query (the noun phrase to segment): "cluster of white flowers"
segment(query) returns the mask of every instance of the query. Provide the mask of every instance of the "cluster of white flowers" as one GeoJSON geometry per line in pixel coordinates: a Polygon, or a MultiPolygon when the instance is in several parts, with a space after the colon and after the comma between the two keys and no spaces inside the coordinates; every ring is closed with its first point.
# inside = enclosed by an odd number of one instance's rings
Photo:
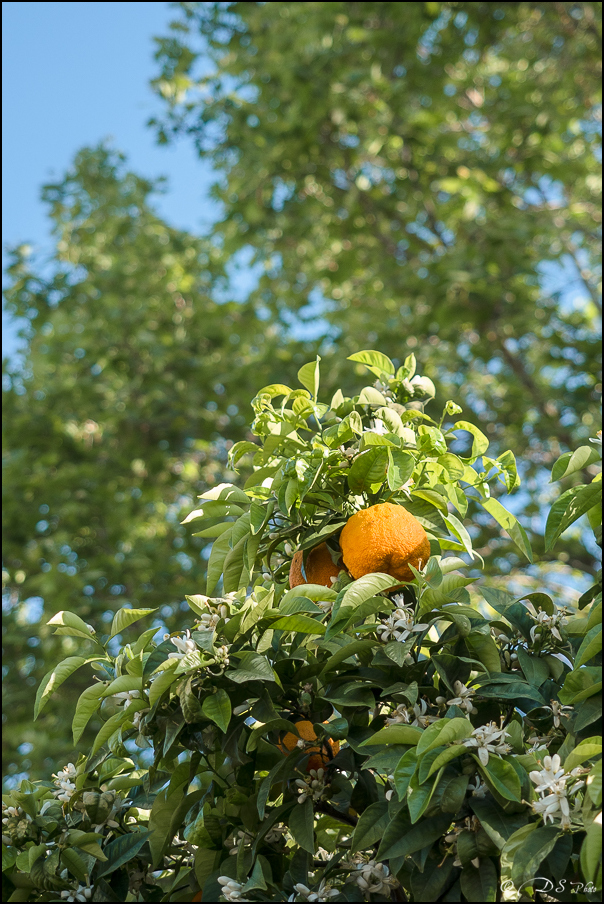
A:
{"type": "Polygon", "coordinates": [[[509,636],[501,631],[500,628],[491,628],[491,633],[494,639],[498,641],[499,643],[508,645],[514,643],[514,640],[509,636]]]}
{"type": "Polygon", "coordinates": [[[472,735],[461,742],[466,747],[475,749],[482,764],[486,766],[489,760],[489,754],[494,753],[499,755],[509,753],[512,747],[502,739],[510,735],[502,728],[500,729],[494,721],[473,730],[472,735]]]}
{"type": "Polygon", "coordinates": [[[368,428],[364,428],[364,432],[374,433],[379,435],[383,435],[388,434],[389,430],[381,419],[376,418],[371,421],[371,426],[368,428]]]}
{"type": "Polygon", "coordinates": [[[145,881],[146,880],[147,872],[142,870],[135,870],[129,873],[129,888],[132,893],[136,895],[145,881]]]}
{"type": "Polygon", "coordinates": [[[130,803],[121,798],[116,796],[115,800],[109,813],[103,821],[93,826],[93,831],[97,832],[101,832],[104,826],[111,828],[119,828],[119,823],[114,819],[124,807],[130,806],[130,803]]]}
{"type": "Polygon", "coordinates": [[[427,712],[427,702],[423,699],[413,705],[413,712],[415,717],[411,723],[412,726],[418,726],[423,728],[427,728],[431,724],[439,719],[438,715],[429,715],[427,712]]]}
{"type": "Polygon", "coordinates": [[[425,728],[432,723],[438,720],[438,716],[428,714],[427,702],[423,699],[414,704],[412,708],[400,703],[386,720],[387,725],[401,724],[402,723],[425,728]]]}
{"type": "Polygon", "coordinates": [[[229,656],[229,645],[221,645],[214,653],[216,662],[220,667],[223,671],[228,666],[230,661],[229,656]]]}
{"type": "Polygon", "coordinates": [[[561,717],[568,718],[573,711],[573,707],[568,705],[562,705],[559,701],[551,700],[549,706],[541,707],[544,709],[552,713],[554,727],[560,727],[561,721],[561,717]]]}
{"type": "Polygon", "coordinates": [[[298,900],[312,902],[323,902],[339,894],[339,890],[332,887],[326,880],[322,880],[316,891],[312,891],[308,887],[301,883],[294,884],[294,893],[288,899],[289,903],[298,900]]]}
{"type": "MultiPolygon", "coordinates": [[[[19,807],[9,806],[2,800],[2,820],[3,830],[8,824],[9,820],[14,819],[23,819],[30,823],[33,819],[19,807]]],[[[12,840],[8,835],[2,834],[2,844],[9,845],[13,844],[12,840]]]]}
{"type": "Polygon", "coordinates": [[[536,633],[545,627],[555,638],[561,642],[563,641],[562,635],[560,634],[559,627],[563,627],[567,624],[570,611],[565,608],[557,611],[550,615],[544,611],[541,607],[535,608],[532,602],[525,601],[524,604],[530,615],[537,623],[531,628],[530,635],[532,641],[534,642],[536,633]]]}
{"type": "Polygon", "coordinates": [[[246,902],[249,900],[241,897],[241,893],[243,885],[227,876],[219,876],[218,881],[222,887],[222,895],[226,900],[228,902],[246,902]]]}
{"type": "Polygon", "coordinates": [[[85,885],[78,885],[77,890],[65,890],[60,893],[60,898],[68,902],[85,902],[91,900],[94,886],[85,885]]]}
{"type": "MultiPolygon", "coordinates": [[[[462,823],[458,823],[454,826],[453,831],[447,834],[444,838],[445,842],[455,847],[456,854],[456,858],[453,863],[453,866],[458,867],[462,866],[462,862],[457,855],[457,844],[459,836],[465,831],[477,831],[478,825],[475,817],[467,817],[462,823]]],[[[480,859],[477,857],[470,862],[478,869],[480,865],[480,859]]]]}
{"type": "MultiPolygon", "coordinates": [[[[467,713],[470,714],[476,714],[477,710],[474,706],[472,699],[471,699],[475,693],[475,688],[470,688],[466,686],[460,681],[456,681],[453,686],[456,696],[450,700],[446,701],[447,705],[457,705],[467,713]]],[[[440,698],[437,698],[437,702],[440,702],[440,698]]]]}
{"type": "Polygon", "coordinates": [[[573,816],[579,815],[580,807],[575,803],[572,812],[568,795],[575,795],[586,783],[582,780],[577,780],[579,776],[590,770],[578,767],[567,773],[562,767],[559,755],[549,756],[544,757],[541,771],[535,770],[529,773],[530,780],[536,785],[535,791],[540,795],[537,801],[532,801],[531,806],[534,812],[542,817],[545,824],[549,822],[554,823],[554,819],[559,819],[561,828],[566,829],[571,827],[573,816]],[[573,782],[572,787],[567,788],[569,782],[573,782]]]}
{"type": "Polygon", "coordinates": [[[387,725],[400,724],[409,724],[411,720],[411,715],[408,707],[404,704],[399,704],[396,708],[386,720],[387,725]]]}
{"type": "Polygon", "coordinates": [[[20,807],[16,807],[8,805],[2,800],[2,822],[5,826],[11,818],[25,818],[31,821],[31,817],[23,811],[20,807]]]}
{"type": "Polygon", "coordinates": [[[395,398],[394,394],[390,388],[389,384],[379,379],[374,383],[374,387],[386,398],[392,400],[395,398]]]}
{"type": "Polygon", "coordinates": [[[142,721],[147,713],[149,712],[149,708],[144,710],[140,710],[134,713],[132,719],[133,717],[133,724],[136,729],[140,730],[142,721]]]}
{"type": "Polygon", "coordinates": [[[68,802],[76,791],[76,787],[74,782],[77,772],[75,765],[69,762],[62,770],[52,776],[55,780],[54,783],[59,790],[53,792],[55,797],[60,801],[68,802]]]}
{"type": "MultiPolygon", "coordinates": [[[[388,789],[390,790],[385,791],[385,798],[389,803],[395,793],[393,789],[388,789]]],[[[388,783],[394,783],[395,779],[393,773],[386,776],[388,783]]]]}
{"type": "MultiPolygon", "coordinates": [[[[333,608],[334,600],[318,600],[314,602],[322,611],[325,615],[330,614],[333,608]]],[[[330,580],[332,584],[337,581],[337,577],[331,577],[330,580]]]]}
{"type": "Polygon", "coordinates": [[[276,824],[265,834],[265,842],[269,844],[276,844],[281,842],[288,834],[288,827],[282,824],[276,824]]]}
{"type": "Polygon", "coordinates": [[[198,650],[197,644],[195,642],[191,637],[190,629],[187,629],[184,637],[175,637],[171,638],[169,634],[165,634],[163,639],[165,641],[169,640],[176,648],[178,652],[170,654],[171,658],[176,659],[183,659],[185,656],[198,650]]]}
{"type": "Polygon", "coordinates": [[[355,883],[365,895],[374,894],[379,894],[389,897],[390,889],[398,885],[397,880],[391,875],[388,866],[383,863],[379,863],[372,859],[368,860],[361,855],[356,857],[353,863],[348,865],[352,870],[346,881],[355,883]]]}
{"type": "Polygon", "coordinates": [[[229,606],[225,603],[220,603],[216,606],[211,606],[208,599],[206,597],[205,606],[207,611],[202,614],[199,618],[199,622],[197,626],[198,630],[207,631],[214,631],[216,627],[222,618],[228,624],[230,611],[229,606]]]}
{"type": "Polygon", "coordinates": [[[119,701],[120,706],[122,703],[126,709],[134,699],[141,698],[141,692],[137,690],[129,690],[131,691],[118,692],[112,695],[112,699],[119,701]]]}
{"type": "Polygon", "coordinates": [[[239,830],[238,832],[225,840],[225,847],[230,848],[229,855],[236,855],[239,853],[240,849],[252,843],[253,838],[250,834],[243,830],[239,830]]]}
{"type": "Polygon", "coordinates": [[[468,784],[468,788],[471,792],[471,796],[480,799],[484,799],[488,792],[488,788],[486,784],[482,781],[478,773],[474,778],[472,782],[468,784]]]}
{"type": "MultiPolygon", "coordinates": [[[[414,612],[410,607],[404,606],[400,606],[394,610],[394,612],[377,627],[377,632],[381,640],[385,642],[392,639],[403,642],[413,633],[421,632],[430,626],[427,624],[415,624],[414,619],[414,612]]],[[[394,597],[395,602],[402,600],[402,596],[394,597]]]]}
{"type": "Polygon", "coordinates": [[[325,771],[321,768],[317,770],[310,770],[308,776],[303,780],[298,778],[295,783],[298,787],[298,803],[303,804],[307,798],[311,798],[314,802],[320,800],[325,790],[326,784],[324,780],[325,771]]]}

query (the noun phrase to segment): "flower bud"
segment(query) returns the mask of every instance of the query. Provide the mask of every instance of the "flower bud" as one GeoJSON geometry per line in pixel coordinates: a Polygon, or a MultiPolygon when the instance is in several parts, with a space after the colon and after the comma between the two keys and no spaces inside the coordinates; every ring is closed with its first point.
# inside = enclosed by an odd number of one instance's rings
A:
{"type": "Polygon", "coordinates": [[[436,390],[433,381],[428,377],[418,375],[411,379],[410,383],[413,388],[415,397],[424,398],[434,398],[436,394],[436,390]]]}

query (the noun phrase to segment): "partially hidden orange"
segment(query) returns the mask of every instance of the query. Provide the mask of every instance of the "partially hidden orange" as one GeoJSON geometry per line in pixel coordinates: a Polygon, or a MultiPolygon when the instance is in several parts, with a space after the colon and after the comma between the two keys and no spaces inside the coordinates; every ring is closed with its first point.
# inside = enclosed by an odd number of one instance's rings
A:
{"type": "MultiPolygon", "coordinates": [[[[310,753],[309,759],[306,767],[307,771],[324,768],[339,751],[340,745],[338,741],[326,738],[321,743],[317,743],[317,746],[307,747],[305,752],[310,753]]],[[[309,742],[318,741],[317,736],[312,723],[308,720],[301,720],[295,724],[300,737],[289,731],[284,737],[282,742],[283,748],[290,752],[295,749],[300,739],[309,742]]]]}
{"type": "Polygon", "coordinates": [[[202,900],[202,892],[201,890],[193,897],[192,901],[195,902],[201,902],[202,900]]]}
{"type": "Polygon", "coordinates": [[[425,564],[430,556],[430,544],[426,532],[418,520],[403,507],[390,503],[380,503],[357,512],[348,520],[341,533],[340,540],[344,564],[354,579],[376,572],[382,572],[403,581],[410,581],[414,577],[409,564],[418,569],[425,564]]]}
{"type": "Polygon", "coordinates": [[[293,556],[290,568],[289,577],[290,588],[305,584],[316,584],[331,587],[339,573],[341,566],[334,563],[326,543],[322,543],[310,551],[305,566],[306,577],[303,572],[303,550],[298,550],[293,556]]]}

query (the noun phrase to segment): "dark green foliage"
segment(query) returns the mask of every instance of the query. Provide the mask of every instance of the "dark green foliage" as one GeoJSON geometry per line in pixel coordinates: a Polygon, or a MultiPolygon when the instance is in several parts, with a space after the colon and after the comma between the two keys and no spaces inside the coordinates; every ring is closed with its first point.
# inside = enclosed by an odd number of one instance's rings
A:
{"type": "MultiPolygon", "coordinates": [[[[32,639],[30,598],[42,597],[46,619],[61,609],[72,609],[107,632],[114,610],[125,604],[161,607],[156,615],[170,626],[191,579],[198,582],[205,572],[204,539],[194,538],[178,524],[199,489],[220,480],[226,468],[225,428],[234,440],[245,436],[245,416],[240,414],[261,374],[270,381],[275,366],[296,369],[294,345],[282,350],[249,305],[212,301],[213,253],[208,243],[168,227],[153,211],[149,198],[153,186],[128,172],[119,156],[102,148],[81,153],[65,182],[44,189],[55,226],[56,256],[50,263],[31,262],[23,250],[15,254],[7,300],[10,310],[30,320],[30,345],[23,367],[9,364],[4,396],[4,579],[9,588],[4,623],[4,706],[11,715],[5,734],[4,763],[14,771],[51,769],[73,753],[61,710],[45,715],[34,731],[31,721],[35,688],[49,664],[62,655],[79,653],[79,639],[53,639],[45,629],[32,639]],[[25,742],[34,745],[24,764],[14,748],[25,742]]],[[[64,703],[75,704],[73,685],[64,703]]]]}
{"type": "Polygon", "coordinates": [[[266,268],[252,297],[287,324],[324,318],[326,336],[347,352],[369,344],[400,360],[410,351],[443,389],[490,426],[501,448],[525,446],[535,466],[554,462],[560,444],[575,444],[597,424],[598,375],[591,365],[597,345],[598,247],[601,227],[598,107],[601,95],[601,5],[597,3],[358,2],[181,3],[176,33],[159,41],[157,91],[166,101],[166,115],[154,124],[162,141],[186,135],[224,176],[215,190],[225,213],[216,230],[230,255],[248,248],[266,268]],[[565,275],[544,281],[540,274],[556,262],[565,275]]]}
{"type": "MultiPolygon", "coordinates": [[[[368,350],[352,355],[379,379],[349,399],[338,389],[330,404],[320,401],[318,362],[299,369],[300,390],[281,384],[264,387],[254,399],[255,467],[243,490],[227,482],[202,493],[200,507],[187,518],[213,537],[211,587],[222,579],[221,596],[188,595],[194,628],[158,641],[129,627],[154,611],[119,609],[110,630],[130,633],[132,641],[111,651],[109,636],[99,637],[74,612],[59,612],[49,624],[59,636],[75,637],[91,651],[98,679],[79,699],[72,722],[75,737],[93,710],[104,720],[91,746],[77,742],[82,753],[49,782],[24,782],[3,797],[3,865],[11,901],[46,901],[50,894],[97,900],[190,901],[201,889],[204,900],[295,901],[445,901],[544,900],[564,901],[570,882],[588,900],[601,889],[601,858],[597,843],[601,806],[601,710],[584,719],[601,686],[601,590],[595,585],[580,611],[561,606],[543,591],[514,597],[481,581],[480,590],[489,607],[469,594],[472,541],[442,501],[475,492],[485,505],[489,497],[473,466],[488,448],[477,433],[475,450],[454,470],[449,452],[437,457],[420,442],[430,428],[447,448],[460,424],[445,421],[457,406],[448,403],[438,424],[422,409],[410,380],[411,358],[397,372],[385,355],[368,350]],[[387,573],[369,573],[353,582],[343,569],[331,587],[307,583],[288,589],[285,576],[295,546],[315,545],[325,523],[381,502],[385,497],[412,510],[417,497],[426,504],[421,517],[431,538],[432,554],[401,589],[387,573]],[[385,465],[364,494],[355,493],[354,464],[365,455],[365,446],[403,452],[412,462],[405,488],[389,489],[385,465]]],[[[67,658],[39,686],[37,713],[54,692],[86,660],[67,658]]],[[[502,474],[512,470],[512,456],[502,455],[502,474]]],[[[336,552],[341,527],[333,528],[329,539],[336,552]]],[[[232,461],[252,450],[234,445],[232,461]]],[[[518,538],[530,557],[530,547],[521,531],[518,538]]]]}

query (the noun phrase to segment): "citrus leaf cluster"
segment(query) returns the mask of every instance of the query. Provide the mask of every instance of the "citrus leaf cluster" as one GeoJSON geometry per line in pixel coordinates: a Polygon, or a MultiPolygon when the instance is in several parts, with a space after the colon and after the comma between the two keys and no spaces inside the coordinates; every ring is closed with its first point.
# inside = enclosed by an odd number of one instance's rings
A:
{"type": "MultiPolygon", "coordinates": [[[[601,817],[601,598],[597,587],[573,610],[544,592],[512,595],[478,581],[461,515],[428,500],[447,497],[443,481],[423,482],[428,465],[439,465],[440,451],[421,452],[414,408],[398,386],[391,400],[371,386],[410,417],[415,440],[398,444],[392,432],[375,433],[414,461],[406,505],[419,485],[435,550],[401,589],[387,572],[340,580],[331,587],[307,584],[292,588],[261,571],[277,555],[265,530],[288,531],[287,518],[299,518],[302,543],[357,500],[368,507],[388,493],[386,477],[375,493],[357,494],[350,489],[347,469],[340,463],[339,492],[321,482],[323,456],[313,467],[326,498],[314,503],[302,491],[287,512],[281,509],[281,487],[301,478],[284,474],[290,460],[280,444],[299,443],[270,427],[284,425],[301,437],[296,456],[315,443],[351,462],[362,456],[364,429],[335,447],[325,439],[335,407],[284,388],[256,413],[265,419],[256,467],[278,464],[267,485],[219,486],[203,504],[217,543],[231,530],[248,550],[259,536],[257,552],[246,560],[246,584],[229,590],[228,564],[220,570],[223,586],[212,595],[190,594],[190,617],[179,632],[157,638],[155,628],[137,632],[136,623],[154,611],[121,609],[113,620],[128,643],[116,646],[110,632],[100,635],[70,612],[52,618],[55,631],[72,633],[93,655],[61,662],[43,681],[39,705],[47,705],[64,680],[88,660],[96,674],[81,696],[72,721],[76,743],[89,719],[101,719],[95,741],[48,781],[24,782],[3,797],[3,868],[6,900],[209,901],[356,901],[541,900],[536,875],[552,900],[565,900],[564,889],[578,882],[588,900],[602,887],[598,833],[601,817]],[[307,400],[315,410],[300,424],[293,422],[295,400],[307,400]],[[252,506],[269,510],[270,528],[252,506]],[[462,548],[443,545],[451,535],[462,548]],[[273,398],[290,400],[274,407],[273,398]]],[[[365,425],[375,412],[360,396],[343,400],[365,425]]],[[[475,473],[477,449],[456,457],[475,473]]],[[[447,439],[459,423],[447,428],[443,420],[428,425],[447,439]]],[[[370,367],[384,366],[373,352],[370,367]]]]}

